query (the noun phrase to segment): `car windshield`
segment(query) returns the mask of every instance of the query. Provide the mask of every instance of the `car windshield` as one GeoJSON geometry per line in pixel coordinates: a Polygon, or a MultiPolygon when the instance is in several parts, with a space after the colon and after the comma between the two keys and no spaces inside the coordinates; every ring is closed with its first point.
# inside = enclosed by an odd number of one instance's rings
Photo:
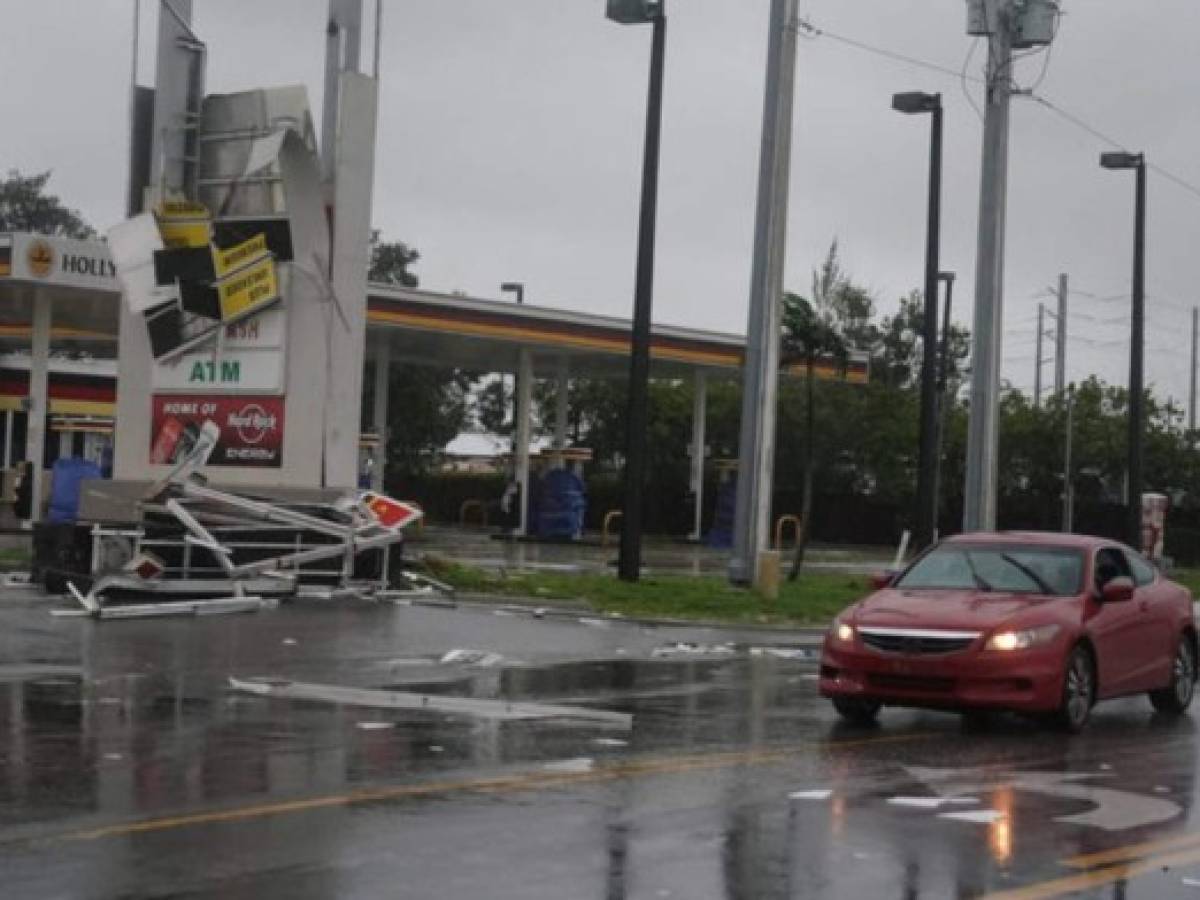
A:
{"type": "Polygon", "coordinates": [[[1029,593],[1060,596],[1074,595],[1082,591],[1083,571],[1083,554],[1075,549],[1023,546],[948,544],[938,547],[920,559],[896,581],[894,586],[903,589],[966,589],[1008,593],[1029,593]]]}

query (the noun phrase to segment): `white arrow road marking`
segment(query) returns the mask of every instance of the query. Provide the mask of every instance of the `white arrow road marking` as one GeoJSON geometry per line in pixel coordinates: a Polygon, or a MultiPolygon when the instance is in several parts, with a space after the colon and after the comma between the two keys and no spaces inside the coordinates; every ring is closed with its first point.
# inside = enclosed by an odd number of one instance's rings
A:
{"type": "Polygon", "coordinates": [[[892,805],[925,809],[937,809],[947,805],[972,805],[981,802],[976,798],[955,796],[947,797],[943,796],[931,797],[912,797],[903,796],[890,798],[886,801],[892,805]]]}
{"type": "Polygon", "coordinates": [[[1020,772],[979,776],[963,770],[916,767],[905,767],[907,772],[943,797],[982,793],[1004,787],[1063,799],[1088,801],[1095,807],[1083,813],[1056,817],[1053,821],[1113,831],[1119,831],[1169,821],[1182,813],[1180,805],[1167,800],[1126,791],[1077,783],[1088,779],[1111,777],[1110,772],[1067,774],[1032,772],[1020,772]]]}
{"type": "Polygon", "coordinates": [[[944,813],[939,814],[938,818],[989,825],[1006,817],[1005,813],[999,810],[991,809],[944,813]]]}

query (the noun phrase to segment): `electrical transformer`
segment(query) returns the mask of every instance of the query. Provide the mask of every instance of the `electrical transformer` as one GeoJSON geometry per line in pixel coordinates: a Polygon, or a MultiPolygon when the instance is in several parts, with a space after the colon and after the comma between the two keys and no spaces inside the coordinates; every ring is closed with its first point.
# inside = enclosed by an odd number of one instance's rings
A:
{"type": "Polygon", "coordinates": [[[987,7],[987,0],[967,0],[967,34],[974,36],[983,36],[991,33],[987,7]]]}
{"type": "Polygon", "coordinates": [[[1017,49],[1025,49],[1049,44],[1053,40],[1060,12],[1058,0],[1026,0],[1016,5],[1016,19],[1012,46],[1017,49]]]}
{"type": "MultiPolygon", "coordinates": [[[[1049,44],[1053,39],[1060,10],[1060,3],[1056,0],[1008,0],[1013,18],[1013,48],[1024,49],[1049,44]]],[[[975,36],[985,36],[993,33],[993,18],[1006,0],[967,0],[967,34],[975,36]]]]}

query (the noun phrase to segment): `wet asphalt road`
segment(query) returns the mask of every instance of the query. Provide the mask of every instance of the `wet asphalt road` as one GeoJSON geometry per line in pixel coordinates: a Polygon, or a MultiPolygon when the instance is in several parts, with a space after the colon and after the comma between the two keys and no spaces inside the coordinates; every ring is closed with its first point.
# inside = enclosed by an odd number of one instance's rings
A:
{"type": "Polygon", "coordinates": [[[968,731],[956,716],[889,710],[876,730],[845,728],[815,693],[813,639],[800,634],[653,628],[617,621],[502,614],[489,610],[302,603],[263,613],[203,619],[94,622],[49,617],[47,601],[10,591],[0,595],[0,891],[4,898],[700,898],[893,898],[1081,896],[1139,898],[1200,897],[1200,826],[1196,821],[1197,721],[1157,719],[1142,698],[1100,706],[1086,734],[1070,739],[1007,717],[968,731]],[[229,690],[229,675],[582,706],[633,713],[631,730],[583,720],[498,721],[431,711],[407,712],[253,696],[229,690]]]}

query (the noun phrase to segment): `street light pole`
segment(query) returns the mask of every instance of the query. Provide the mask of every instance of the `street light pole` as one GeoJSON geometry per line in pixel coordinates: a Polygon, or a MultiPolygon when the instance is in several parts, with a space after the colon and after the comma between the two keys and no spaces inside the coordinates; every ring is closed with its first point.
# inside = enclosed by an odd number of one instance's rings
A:
{"type": "Polygon", "coordinates": [[[1139,550],[1141,546],[1141,523],[1142,461],[1144,418],[1143,384],[1144,380],[1144,311],[1146,187],[1145,155],[1118,151],[1101,154],[1101,166],[1107,169],[1134,169],[1136,174],[1134,254],[1132,295],[1128,431],[1128,477],[1125,534],[1127,544],[1139,550]]]}
{"type": "Polygon", "coordinates": [[[916,507],[914,522],[915,549],[919,551],[932,543],[937,524],[936,482],[937,478],[937,369],[938,325],[937,318],[939,267],[943,111],[940,95],[913,92],[893,95],[892,109],[908,114],[931,113],[930,163],[925,270],[925,288],[923,330],[923,356],[921,374],[920,429],[916,507]]]}
{"type": "Polygon", "coordinates": [[[624,24],[652,23],[653,28],[644,149],[634,310],[626,421],[623,517],[617,575],[624,581],[637,581],[640,575],[643,520],[648,395],[656,220],[666,28],[665,0],[608,0],[608,18],[624,24]]]}

